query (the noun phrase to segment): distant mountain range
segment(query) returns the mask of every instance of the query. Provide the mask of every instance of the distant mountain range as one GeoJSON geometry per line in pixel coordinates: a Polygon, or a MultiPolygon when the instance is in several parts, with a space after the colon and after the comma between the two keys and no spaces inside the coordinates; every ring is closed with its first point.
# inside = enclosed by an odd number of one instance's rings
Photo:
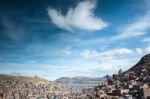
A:
{"type": "Polygon", "coordinates": [[[96,81],[100,81],[105,79],[105,77],[94,78],[86,77],[81,76],[83,77],[79,76],[77,77],[71,77],[73,78],[67,77],[62,77],[55,80],[55,82],[60,83],[67,83],[71,82],[80,83],[88,83],[96,81]]]}

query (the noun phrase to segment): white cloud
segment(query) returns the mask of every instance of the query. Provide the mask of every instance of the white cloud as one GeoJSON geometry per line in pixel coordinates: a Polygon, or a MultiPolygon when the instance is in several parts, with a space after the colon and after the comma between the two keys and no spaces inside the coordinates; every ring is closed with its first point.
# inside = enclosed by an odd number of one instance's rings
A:
{"type": "Polygon", "coordinates": [[[150,46],[146,46],[148,47],[141,48],[137,48],[133,49],[123,48],[113,49],[105,51],[99,52],[95,50],[92,50],[86,49],[82,52],[80,54],[83,58],[88,59],[93,59],[91,58],[96,59],[106,59],[106,60],[110,59],[108,60],[112,59],[121,58],[125,58],[133,56],[136,56],[141,57],[145,55],[150,53],[150,46]]]}
{"type": "Polygon", "coordinates": [[[88,0],[89,1],[85,1],[78,3],[78,4],[74,9],[72,8],[69,9],[66,15],[62,15],[61,12],[60,12],[55,9],[49,8],[48,10],[48,14],[53,24],[54,24],[60,28],[70,31],[73,31],[74,29],[88,31],[93,31],[100,30],[108,26],[109,25],[100,18],[94,15],[93,11],[95,7],[96,7],[95,2],[88,0]]]}
{"type": "Polygon", "coordinates": [[[122,29],[121,34],[118,35],[114,38],[117,39],[124,39],[134,37],[141,36],[147,33],[146,31],[150,28],[150,20],[149,16],[150,18],[150,14],[147,14],[143,17],[142,17],[136,21],[132,23],[126,25],[124,29],[123,27],[123,31],[122,29]]]}
{"type": "Polygon", "coordinates": [[[71,51],[69,50],[63,50],[62,52],[65,54],[71,54],[71,51]]]}
{"type": "Polygon", "coordinates": [[[143,55],[143,50],[140,48],[136,48],[136,51],[138,55],[143,55]]]}
{"type": "Polygon", "coordinates": [[[70,46],[67,46],[61,50],[61,53],[66,55],[70,55],[72,53],[71,48],[70,46]]]}
{"type": "Polygon", "coordinates": [[[133,51],[129,49],[125,48],[118,48],[120,49],[115,49],[102,52],[99,52],[95,50],[89,50],[87,49],[80,53],[80,54],[83,58],[87,58],[100,57],[109,57],[120,56],[129,55],[133,53],[133,51]]]}
{"type": "MultiPolygon", "coordinates": [[[[86,59],[86,61],[82,67],[84,71],[89,72],[96,76],[96,75],[101,74],[98,76],[103,76],[107,74],[110,74],[117,73],[120,68],[124,70],[122,71],[125,71],[132,67],[133,66],[138,62],[140,58],[144,56],[146,54],[150,53],[150,47],[148,46],[144,48],[139,48],[131,49],[125,48],[111,49],[106,51],[100,52],[95,50],[91,50],[87,49],[85,50],[81,53],[80,54],[83,58],[83,60],[86,59]],[[87,60],[88,59],[90,60],[87,60]]],[[[77,67],[76,72],[78,69],[77,67]]]]}
{"type": "Polygon", "coordinates": [[[133,37],[137,37],[147,34],[147,30],[149,30],[150,28],[150,4],[149,0],[142,1],[144,2],[143,8],[145,9],[145,13],[137,18],[135,18],[137,19],[133,18],[134,21],[130,22],[130,23],[125,25],[123,28],[122,30],[121,28],[120,34],[114,37],[114,39],[115,39],[119,40],[133,37]]]}
{"type": "Polygon", "coordinates": [[[95,50],[91,50],[93,51],[86,49],[84,51],[79,54],[84,58],[86,58],[97,57],[99,53],[95,50]]]}
{"type": "Polygon", "coordinates": [[[139,55],[141,57],[145,55],[150,53],[150,46],[148,46],[144,48],[136,48],[135,53],[139,55]]]}
{"type": "Polygon", "coordinates": [[[12,39],[18,41],[22,40],[20,39],[23,38],[25,35],[25,28],[24,28],[17,24],[12,20],[11,21],[11,16],[9,17],[6,16],[4,19],[3,17],[2,24],[4,27],[4,32],[12,39]]]}
{"type": "Polygon", "coordinates": [[[134,52],[132,50],[125,48],[118,48],[120,49],[116,49],[104,52],[100,53],[100,55],[105,56],[115,56],[119,55],[120,56],[132,54],[134,52]]]}
{"type": "Polygon", "coordinates": [[[126,57],[127,58],[121,58],[117,59],[117,55],[115,58],[111,59],[103,60],[102,58],[102,62],[98,65],[100,65],[99,69],[101,69],[105,71],[107,74],[107,72],[112,74],[113,73],[117,73],[120,68],[124,70],[124,71],[130,68],[137,62],[139,62],[135,59],[132,59],[132,60],[126,57]]]}
{"type": "MultiPolygon", "coordinates": [[[[109,49],[105,51],[100,51],[87,49],[80,53],[82,57],[83,58],[79,57],[76,59],[58,60],[50,60],[50,59],[39,62],[36,60],[24,60],[24,63],[9,63],[5,64],[1,63],[0,64],[2,68],[0,71],[2,73],[9,73],[16,72],[22,75],[32,76],[37,75],[48,79],[52,79],[52,80],[62,76],[71,76],[69,77],[77,76],[81,76],[98,77],[103,76],[107,74],[110,74],[117,73],[120,68],[124,70],[124,71],[130,68],[136,64],[142,56],[148,53],[150,53],[150,46],[148,46],[144,48],[134,48],[136,49],[123,48],[109,49]],[[8,71],[8,69],[9,68],[12,70],[8,71]]],[[[68,49],[72,50],[71,49],[70,47],[66,47],[64,49],[68,49]]]]}
{"type": "MultiPolygon", "coordinates": [[[[117,73],[120,68],[124,70],[123,71],[127,70],[136,64],[142,56],[148,53],[150,53],[150,46],[148,46],[144,48],[138,48],[132,49],[124,48],[112,49],[105,51],[100,52],[95,50],[91,50],[87,49],[82,52],[81,55],[84,58],[80,58],[80,56],[78,59],[57,61],[56,63],[52,62],[39,62],[29,61],[22,63],[8,63],[6,64],[0,63],[2,70],[0,70],[1,73],[5,73],[10,74],[8,73],[16,72],[22,75],[32,76],[36,75],[49,79],[55,79],[59,77],[65,76],[69,77],[78,76],[83,76],[96,77],[105,76],[106,74],[110,74],[117,73]],[[12,69],[8,71],[8,67],[12,69]],[[90,58],[90,60],[87,60],[87,58],[90,58]]],[[[69,50],[69,47],[66,47],[66,49],[68,48],[69,50]]]]}
{"type": "Polygon", "coordinates": [[[99,76],[103,76],[107,74],[110,74],[117,73],[120,68],[124,70],[124,71],[130,68],[135,64],[136,64],[137,61],[138,63],[139,58],[142,58],[135,53],[133,49],[123,48],[118,48],[114,49],[110,49],[106,51],[102,51],[98,52],[100,51],[86,49],[82,52],[80,54],[83,58],[83,60],[86,59],[86,63],[83,64],[85,65],[81,66],[86,68],[84,70],[88,72],[93,73],[95,76],[99,74],[99,76]],[[90,60],[87,60],[88,59],[90,60]]]}
{"type": "Polygon", "coordinates": [[[105,74],[110,74],[117,73],[120,68],[124,70],[122,71],[126,71],[127,70],[136,64],[140,59],[142,57],[146,54],[150,53],[150,47],[148,46],[144,48],[139,48],[131,49],[127,48],[109,49],[110,50],[100,52],[95,50],[86,49],[82,52],[79,54],[81,55],[83,60],[79,60],[81,61],[78,63],[72,64],[76,66],[70,66],[71,69],[72,67],[72,72],[75,72],[75,74],[80,73],[80,75],[85,76],[97,77],[107,75],[105,74]],[[87,60],[88,59],[90,60],[87,60]]]}
{"type": "Polygon", "coordinates": [[[150,38],[145,38],[141,41],[146,42],[150,42],[150,38]]]}
{"type": "Polygon", "coordinates": [[[67,54],[68,55],[72,53],[70,47],[67,47],[63,49],[62,52],[63,54],[67,54]]]}
{"type": "Polygon", "coordinates": [[[145,54],[146,54],[150,53],[150,46],[146,48],[145,48],[143,52],[145,52],[145,54]]]}

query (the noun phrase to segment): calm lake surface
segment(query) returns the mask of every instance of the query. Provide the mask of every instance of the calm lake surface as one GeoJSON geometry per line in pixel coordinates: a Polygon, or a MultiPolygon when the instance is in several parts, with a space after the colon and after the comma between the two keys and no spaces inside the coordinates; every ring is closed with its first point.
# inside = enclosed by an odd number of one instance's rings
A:
{"type": "Polygon", "coordinates": [[[79,83],[74,82],[71,82],[63,84],[68,87],[81,87],[81,84],[79,83]]]}
{"type": "Polygon", "coordinates": [[[99,84],[97,83],[82,83],[82,84],[75,82],[71,82],[63,84],[68,87],[84,87],[89,88],[87,87],[91,88],[96,86],[97,85],[99,84]]]}

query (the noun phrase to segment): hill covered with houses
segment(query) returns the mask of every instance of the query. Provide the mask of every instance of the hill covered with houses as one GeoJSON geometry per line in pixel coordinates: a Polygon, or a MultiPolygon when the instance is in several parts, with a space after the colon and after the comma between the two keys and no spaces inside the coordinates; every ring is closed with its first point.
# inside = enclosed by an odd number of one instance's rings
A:
{"type": "Polygon", "coordinates": [[[111,76],[106,76],[107,80],[102,83],[99,85],[95,87],[96,96],[99,97],[103,98],[101,99],[106,99],[106,97],[109,97],[111,99],[130,99],[150,99],[150,54],[148,54],[146,55],[140,59],[140,61],[131,68],[128,70],[124,72],[119,71],[118,74],[114,74],[111,76]]]}

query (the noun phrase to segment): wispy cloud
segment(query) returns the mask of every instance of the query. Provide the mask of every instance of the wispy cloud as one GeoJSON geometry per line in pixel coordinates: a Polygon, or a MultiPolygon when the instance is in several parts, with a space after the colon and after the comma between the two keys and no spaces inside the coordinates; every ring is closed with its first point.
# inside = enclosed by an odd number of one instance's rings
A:
{"type": "Polygon", "coordinates": [[[93,12],[94,8],[96,8],[95,2],[88,0],[89,1],[85,1],[78,3],[78,4],[74,9],[72,8],[69,9],[66,15],[62,15],[61,12],[60,12],[55,9],[49,8],[48,10],[48,14],[53,24],[54,24],[58,27],[64,29],[68,31],[72,31],[76,29],[79,30],[89,31],[93,31],[100,30],[108,26],[108,24],[99,17],[95,16],[93,12]]]}
{"type": "Polygon", "coordinates": [[[150,38],[145,38],[141,41],[146,42],[150,42],[150,38]]]}
{"type": "MultiPolygon", "coordinates": [[[[97,71],[97,74],[101,72],[103,76],[107,74],[110,74],[117,73],[120,68],[122,68],[124,71],[130,68],[138,62],[140,58],[146,54],[150,53],[150,47],[148,46],[144,48],[138,48],[132,49],[126,48],[110,49],[109,50],[100,52],[95,50],[91,50],[87,49],[80,53],[80,55],[81,55],[83,59],[87,60],[85,65],[90,65],[92,66],[87,66],[88,69],[87,70],[89,69],[90,72],[90,69],[93,73],[97,71]],[[103,71],[105,72],[103,75],[103,71]],[[91,62],[91,64],[89,63],[91,62]],[[90,59],[90,62],[89,61],[90,59]]],[[[85,69],[86,71],[86,68],[85,69]]]]}
{"type": "Polygon", "coordinates": [[[101,51],[86,49],[80,53],[81,56],[86,59],[87,59],[95,58],[100,59],[98,58],[103,59],[101,58],[106,59],[111,59],[125,57],[125,58],[136,55],[140,57],[144,56],[146,54],[150,53],[150,46],[146,46],[148,47],[140,48],[131,49],[127,48],[122,48],[110,49],[105,51],[101,51]]]}
{"type": "Polygon", "coordinates": [[[149,3],[150,3],[149,1],[145,0],[143,8],[147,9],[146,10],[144,14],[137,18],[133,18],[134,21],[132,21],[127,24],[123,27],[122,27],[121,31],[119,31],[120,33],[118,35],[113,37],[114,40],[118,40],[125,39],[133,37],[137,37],[142,36],[148,33],[147,30],[150,29],[150,7],[149,3]]]}
{"type": "Polygon", "coordinates": [[[62,51],[63,54],[67,54],[68,55],[72,53],[71,48],[69,47],[65,47],[62,51]]]}
{"type": "Polygon", "coordinates": [[[61,62],[57,60],[56,63],[43,61],[44,62],[36,62],[36,60],[32,62],[31,61],[27,61],[23,63],[12,63],[2,64],[1,62],[1,68],[0,72],[9,74],[16,71],[21,75],[25,75],[32,76],[36,75],[49,79],[53,79],[51,80],[58,78],[62,76],[71,76],[69,77],[78,76],[83,76],[96,77],[105,76],[106,74],[110,74],[117,73],[120,68],[124,70],[124,71],[130,68],[135,64],[136,64],[141,57],[146,54],[150,52],[150,47],[148,46],[144,48],[137,48],[133,49],[125,48],[111,49],[104,51],[100,52],[95,50],[91,50],[87,49],[82,52],[83,53],[84,53],[82,57],[79,56],[78,59],[69,60],[62,60],[61,62]],[[8,70],[7,68],[12,68],[8,70]]]}
{"type": "Polygon", "coordinates": [[[144,48],[136,48],[134,52],[136,52],[134,53],[141,57],[143,57],[145,55],[150,53],[150,46],[148,46],[144,48]]]}
{"type": "Polygon", "coordinates": [[[99,52],[95,50],[87,50],[89,49],[84,50],[81,54],[82,57],[86,58],[99,57],[108,57],[121,56],[131,54],[133,53],[133,51],[129,49],[125,48],[120,48],[118,49],[114,49],[102,52],[99,52]]]}
{"type": "Polygon", "coordinates": [[[135,22],[129,24],[124,28],[123,29],[121,33],[121,34],[118,35],[114,38],[119,39],[124,39],[128,38],[141,36],[147,33],[146,30],[148,30],[150,27],[150,17],[149,19],[150,15],[150,14],[147,15],[141,18],[135,22]]]}
{"type": "Polygon", "coordinates": [[[7,36],[14,40],[19,40],[24,36],[25,32],[24,28],[21,27],[11,20],[10,19],[10,18],[6,16],[4,19],[3,17],[2,24],[4,28],[4,32],[8,35],[7,36]]]}

